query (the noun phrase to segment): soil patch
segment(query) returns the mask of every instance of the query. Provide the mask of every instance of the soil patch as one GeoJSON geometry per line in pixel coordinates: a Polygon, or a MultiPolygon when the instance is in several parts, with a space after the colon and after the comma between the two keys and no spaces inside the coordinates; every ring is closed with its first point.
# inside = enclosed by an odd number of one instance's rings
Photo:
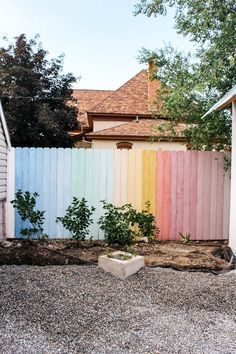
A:
{"type": "Polygon", "coordinates": [[[41,266],[50,265],[62,265],[75,264],[80,265],[89,264],[97,264],[98,257],[103,254],[119,250],[130,251],[138,255],[143,255],[145,258],[145,265],[153,267],[158,266],[165,267],[169,267],[180,270],[191,270],[220,271],[229,269],[229,264],[232,253],[226,242],[211,241],[207,242],[196,241],[185,245],[178,242],[166,242],[154,241],[148,244],[144,243],[136,243],[127,249],[118,246],[110,247],[103,241],[91,241],[77,242],[73,240],[51,240],[47,242],[40,242],[35,240],[15,239],[8,242],[9,243],[0,242],[0,265],[37,265],[41,266]]]}

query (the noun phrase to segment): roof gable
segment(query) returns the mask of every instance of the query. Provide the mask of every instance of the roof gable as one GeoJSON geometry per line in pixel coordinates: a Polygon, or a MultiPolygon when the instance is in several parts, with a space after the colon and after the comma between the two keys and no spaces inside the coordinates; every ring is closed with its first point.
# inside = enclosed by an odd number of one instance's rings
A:
{"type": "Polygon", "coordinates": [[[99,102],[104,99],[114,91],[108,90],[91,90],[79,89],[75,89],[73,92],[73,97],[77,100],[76,104],[78,109],[78,122],[82,123],[84,127],[88,127],[89,125],[88,121],[87,112],[95,105],[99,102]]]}
{"type": "Polygon", "coordinates": [[[149,82],[148,73],[146,70],[142,70],[118,89],[110,94],[110,95],[93,107],[89,112],[94,113],[117,114],[140,115],[151,115],[150,101],[153,101],[156,91],[160,84],[157,80],[154,80],[149,82]]]}

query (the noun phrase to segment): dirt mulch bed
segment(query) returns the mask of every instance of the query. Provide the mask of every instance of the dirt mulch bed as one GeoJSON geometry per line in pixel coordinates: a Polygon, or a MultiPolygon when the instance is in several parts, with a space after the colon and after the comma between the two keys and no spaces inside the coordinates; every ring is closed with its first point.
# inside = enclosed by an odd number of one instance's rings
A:
{"type": "MultiPolygon", "coordinates": [[[[51,240],[47,242],[41,242],[34,240],[15,239],[6,241],[0,242],[0,265],[38,265],[42,266],[49,265],[60,265],[75,264],[80,265],[89,264],[97,264],[99,255],[121,249],[123,247],[110,247],[103,241],[86,241],[77,243],[73,240],[51,240]]],[[[211,271],[215,272],[228,270],[232,252],[226,242],[212,241],[205,242],[199,241],[193,241],[188,244],[183,244],[179,242],[165,242],[155,241],[149,244],[143,243],[137,243],[132,245],[130,249],[137,254],[145,256],[145,265],[153,267],[157,266],[174,268],[178,270],[205,271],[211,271]]]]}

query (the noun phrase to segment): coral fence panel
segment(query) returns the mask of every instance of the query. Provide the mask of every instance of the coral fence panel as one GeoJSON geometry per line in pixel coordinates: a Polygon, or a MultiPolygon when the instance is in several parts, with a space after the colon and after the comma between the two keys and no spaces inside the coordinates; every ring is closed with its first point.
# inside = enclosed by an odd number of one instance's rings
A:
{"type": "MultiPolygon", "coordinates": [[[[94,222],[89,233],[96,239],[102,239],[103,235],[97,224],[98,219],[103,214],[101,200],[106,200],[117,205],[130,203],[140,211],[144,206],[146,201],[151,201],[151,210],[156,216],[157,224],[160,229],[159,239],[164,240],[174,240],[179,239],[179,233],[191,233],[191,239],[204,240],[228,239],[229,224],[230,182],[229,173],[224,170],[224,153],[218,152],[176,151],[163,151],[83,149],[16,148],[11,151],[13,161],[15,158],[15,170],[10,178],[14,183],[14,191],[20,189],[24,191],[37,192],[39,195],[37,207],[45,211],[45,232],[52,238],[60,238],[70,236],[60,224],[55,223],[56,217],[63,215],[73,196],[81,198],[85,197],[89,204],[95,206],[94,222]]],[[[15,210],[14,214],[15,224],[14,236],[19,238],[22,225],[20,217],[15,210]]]]}

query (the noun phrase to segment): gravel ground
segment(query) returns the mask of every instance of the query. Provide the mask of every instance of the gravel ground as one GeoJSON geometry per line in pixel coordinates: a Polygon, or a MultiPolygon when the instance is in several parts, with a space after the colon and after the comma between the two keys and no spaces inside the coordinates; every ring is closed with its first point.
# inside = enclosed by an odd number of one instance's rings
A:
{"type": "Polygon", "coordinates": [[[29,266],[1,266],[0,271],[0,353],[32,353],[43,354],[60,353],[107,354],[130,353],[134,354],[143,353],[155,354],[160,353],[236,353],[236,274],[230,273],[218,276],[207,273],[190,273],[158,268],[152,269],[146,268],[124,281],[118,280],[96,267],[68,266],[33,267],[29,266]]]}

